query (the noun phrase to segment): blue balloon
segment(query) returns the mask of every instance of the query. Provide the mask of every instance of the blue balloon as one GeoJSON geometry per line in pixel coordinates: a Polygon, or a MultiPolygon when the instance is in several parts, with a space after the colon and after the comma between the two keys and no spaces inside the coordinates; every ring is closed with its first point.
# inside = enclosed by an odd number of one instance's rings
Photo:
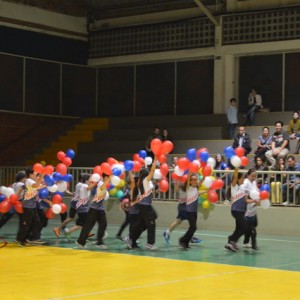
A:
{"type": "Polygon", "coordinates": [[[56,182],[61,181],[63,180],[63,176],[59,173],[58,172],[54,172],[52,175],[53,178],[56,182]]]}
{"type": "Polygon", "coordinates": [[[228,159],[229,159],[235,155],[236,155],[235,152],[235,151],[230,145],[228,148],[227,146],[224,150],[224,153],[228,159]]]}
{"type": "Polygon", "coordinates": [[[139,157],[143,158],[144,160],[146,158],[147,154],[148,153],[144,150],[140,150],[139,153],[139,157]]]}
{"type": "Polygon", "coordinates": [[[4,201],[6,198],[6,196],[2,194],[1,196],[0,194],[0,203],[4,201]]]}
{"type": "Polygon", "coordinates": [[[269,193],[270,191],[270,186],[267,184],[263,184],[261,187],[261,191],[264,190],[268,191],[269,193]]]}
{"type": "Polygon", "coordinates": [[[187,158],[191,161],[195,160],[197,151],[196,150],[195,148],[190,148],[189,150],[188,148],[187,155],[186,153],[187,158]]]}
{"type": "Polygon", "coordinates": [[[73,180],[73,176],[71,174],[67,174],[63,176],[63,180],[67,182],[71,182],[73,180]]]}
{"type": "Polygon", "coordinates": [[[44,178],[45,184],[48,186],[53,186],[55,182],[55,181],[51,176],[47,175],[45,175],[44,178]]]}
{"type": "Polygon", "coordinates": [[[73,159],[75,155],[75,151],[72,149],[68,149],[66,152],[66,156],[72,159],[73,159]]]}
{"type": "Polygon", "coordinates": [[[201,161],[206,162],[207,162],[207,161],[209,157],[209,153],[205,151],[202,151],[199,156],[201,160],[201,161]]]}
{"type": "Polygon", "coordinates": [[[112,174],[116,176],[120,176],[122,174],[122,170],[120,168],[116,167],[115,166],[112,170],[112,174]]]}
{"type": "Polygon", "coordinates": [[[126,160],[124,163],[124,169],[127,171],[131,171],[133,169],[134,165],[134,164],[132,160],[126,160]]]}
{"type": "Polygon", "coordinates": [[[39,190],[39,194],[38,192],[39,198],[44,199],[42,198],[47,198],[49,193],[48,189],[46,188],[41,188],[43,189],[39,190]]]}

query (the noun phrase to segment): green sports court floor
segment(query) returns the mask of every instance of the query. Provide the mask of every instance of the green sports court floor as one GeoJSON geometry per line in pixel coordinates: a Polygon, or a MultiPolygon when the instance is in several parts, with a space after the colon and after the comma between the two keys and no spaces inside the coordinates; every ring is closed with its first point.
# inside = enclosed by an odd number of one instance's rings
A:
{"type": "Polygon", "coordinates": [[[58,219],[50,220],[48,227],[43,230],[43,239],[49,243],[44,246],[28,246],[24,248],[17,245],[13,242],[15,238],[18,220],[14,217],[0,231],[0,236],[8,242],[7,246],[0,249],[0,258],[1,266],[0,273],[1,299],[155,299],[200,299],[265,299],[300,299],[300,261],[299,256],[300,238],[287,236],[272,236],[260,235],[258,226],[258,251],[241,249],[237,254],[223,249],[229,232],[217,232],[198,230],[196,236],[202,239],[201,244],[191,244],[191,248],[187,251],[180,249],[178,245],[178,238],[184,233],[188,223],[184,223],[172,233],[170,244],[166,244],[162,235],[164,228],[157,228],[156,235],[158,250],[154,251],[144,249],[143,246],[146,242],[146,231],[140,240],[141,249],[135,250],[128,250],[125,244],[114,237],[118,229],[118,225],[109,225],[108,230],[108,236],[105,241],[109,250],[100,250],[93,246],[92,239],[87,245],[87,250],[75,249],[75,240],[79,233],[74,233],[70,240],[63,238],[57,239],[51,228],[59,223],[58,219]]]}

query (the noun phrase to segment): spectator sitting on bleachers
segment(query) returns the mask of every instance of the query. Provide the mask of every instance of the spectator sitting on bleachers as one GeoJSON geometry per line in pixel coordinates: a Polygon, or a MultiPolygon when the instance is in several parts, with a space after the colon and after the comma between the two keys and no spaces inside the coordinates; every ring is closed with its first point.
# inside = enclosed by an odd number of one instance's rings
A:
{"type": "Polygon", "coordinates": [[[299,113],[298,111],[294,111],[293,115],[293,119],[289,121],[287,132],[292,140],[294,139],[298,139],[298,140],[295,151],[294,153],[297,154],[299,153],[300,147],[300,124],[299,113]]]}
{"type": "MultiPolygon", "coordinates": [[[[287,174],[286,181],[286,183],[282,185],[283,195],[283,199],[286,201],[281,204],[285,205],[294,204],[299,204],[300,181],[300,176],[299,174],[295,174],[291,173],[293,174],[287,174]],[[295,201],[293,204],[293,198],[295,194],[295,201]],[[289,194],[287,191],[289,188],[289,194]],[[288,198],[287,200],[287,196],[288,194],[288,198]]],[[[291,156],[288,157],[287,161],[287,165],[288,165],[285,170],[291,172],[300,172],[300,164],[296,163],[296,161],[295,157],[291,155],[291,156]]]]}
{"type": "Polygon", "coordinates": [[[271,169],[275,166],[276,158],[279,157],[285,158],[288,155],[289,151],[289,137],[288,133],[283,130],[283,122],[279,121],[275,121],[275,132],[272,137],[271,149],[265,153],[267,160],[270,164],[271,169]]]}
{"type": "Polygon", "coordinates": [[[257,143],[257,148],[255,152],[255,157],[259,157],[265,161],[265,154],[267,151],[271,149],[272,135],[271,137],[269,127],[263,127],[262,131],[262,135],[259,136],[257,143]]]}

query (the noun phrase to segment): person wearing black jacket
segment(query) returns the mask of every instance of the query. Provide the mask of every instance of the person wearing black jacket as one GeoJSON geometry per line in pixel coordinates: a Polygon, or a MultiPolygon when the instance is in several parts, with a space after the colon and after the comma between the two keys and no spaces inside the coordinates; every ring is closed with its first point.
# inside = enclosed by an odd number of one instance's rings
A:
{"type": "Polygon", "coordinates": [[[234,139],[232,147],[234,148],[241,147],[245,149],[245,156],[246,156],[252,151],[251,142],[251,138],[249,134],[247,133],[246,132],[245,127],[241,126],[242,127],[239,127],[238,133],[234,139]]]}

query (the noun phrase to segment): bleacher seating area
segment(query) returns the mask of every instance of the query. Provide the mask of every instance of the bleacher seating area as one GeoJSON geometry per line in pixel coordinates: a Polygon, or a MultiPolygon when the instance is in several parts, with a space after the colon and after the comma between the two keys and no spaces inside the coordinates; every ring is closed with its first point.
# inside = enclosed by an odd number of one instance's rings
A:
{"type": "Polygon", "coordinates": [[[0,124],[1,128],[0,141],[0,164],[3,166],[21,166],[25,165],[25,160],[48,145],[49,142],[55,139],[69,128],[73,128],[75,123],[78,122],[78,118],[70,118],[43,116],[16,113],[0,112],[0,124]]]}
{"type": "MultiPolygon", "coordinates": [[[[30,160],[34,161],[36,155],[42,160],[48,160],[43,158],[43,152],[50,152],[50,144],[62,145],[62,150],[68,150],[68,139],[64,137],[64,133],[74,131],[72,141],[76,142],[77,148],[72,167],[92,167],[104,161],[110,156],[122,161],[132,158],[133,154],[144,148],[146,138],[152,133],[153,127],[157,126],[162,129],[167,128],[174,140],[175,149],[168,159],[171,160],[172,156],[184,156],[189,148],[197,148],[206,147],[212,155],[223,152],[224,148],[232,145],[232,140],[227,138],[227,123],[225,114],[211,115],[165,116],[122,118],[110,118],[108,126],[98,129],[99,123],[94,126],[91,122],[102,122],[97,118],[88,120],[88,125],[92,128],[92,132],[86,132],[83,127],[79,133],[75,134],[76,128],[86,121],[78,118],[69,118],[31,115],[15,113],[0,112],[0,122],[1,126],[0,145],[1,156],[0,160],[1,166],[23,166],[30,160]],[[90,140],[84,137],[92,133],[90,140]]],[[[248,158],[253,158],[253,153],[256,148],[257,139],[263,126],[269,126],[272,134],[275,121],[280,120],[286,125],[292,116],[292,112],[261,112],[256,115],[256,126],[245,127],[252,139],[252,153],[248,158]]],[[[296,141],[291,141],[291,153],[295,150],[296,141]]],[[[242,125],[243,116],[239,115],[239,120],[242,125]]],[[[52,157],[56,158],[56,153],[53,153],[52,157]]]]}

